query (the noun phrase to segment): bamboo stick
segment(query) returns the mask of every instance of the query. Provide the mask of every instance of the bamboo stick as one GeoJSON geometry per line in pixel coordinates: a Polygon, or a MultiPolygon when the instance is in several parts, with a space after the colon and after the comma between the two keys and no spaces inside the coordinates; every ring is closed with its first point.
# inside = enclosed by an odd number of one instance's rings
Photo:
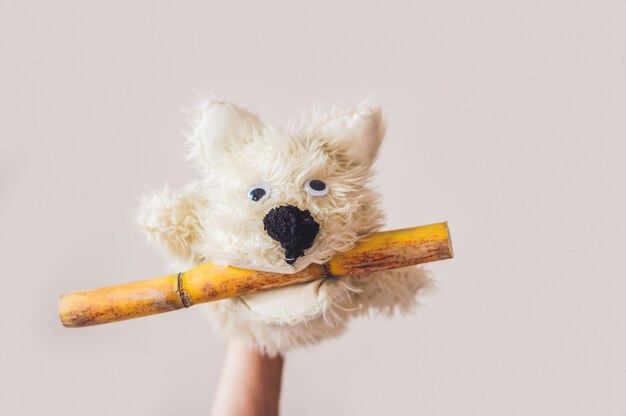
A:
{"type": "Polygon", "coordinates": [[[60,297],[58,307],[61,323],[67,327],[81,327],[125,320],[185,308],[200,303],[208,302],[314,280],[329,276],[339,276],[391,269],[452,258],[453,254],[447,222],[417,227],[376,233],[358,243],[350,250],[333,257],[327,265],[312,264],[295,274],[283,274],[240,269],[234,267],[204,264],[185,272],[131,283],[66,294],[60,297]]]}

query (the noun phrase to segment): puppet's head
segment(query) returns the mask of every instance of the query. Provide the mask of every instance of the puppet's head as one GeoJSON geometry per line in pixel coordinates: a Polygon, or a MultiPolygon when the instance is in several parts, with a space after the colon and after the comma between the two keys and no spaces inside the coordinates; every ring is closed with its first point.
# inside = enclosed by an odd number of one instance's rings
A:
{"type": "MultiPolygon", "coordinates": [[[[146,197],[138,221],[151,240],[164,248],[179,268],[208,262],[266,271],[293,273],[313,263],[325,263],[335,254],[351,248],[359,239],[380,228],[383,218],[377,194],[369,186],[374,161],[385,132],[380,108],[363,103],[351,108],[315,115],[312,122],[284,129],[278,129],[262,121],[255,115],[232,104],[216,100],[204,100],[189,110],[191,126],[188,155],[203,177],[177,193],[166,189],[146,197]]],[[[225,332],[246,338],[259,348],[272,353],[315,342],[343,331],[349,315],[360,314],[372,308],[390,311],[397,306],[404,310],[414,305],[415,293],[427,282],[421,270],[414,269],[319,280],[209,304],[215,322],[225,332]]]]}

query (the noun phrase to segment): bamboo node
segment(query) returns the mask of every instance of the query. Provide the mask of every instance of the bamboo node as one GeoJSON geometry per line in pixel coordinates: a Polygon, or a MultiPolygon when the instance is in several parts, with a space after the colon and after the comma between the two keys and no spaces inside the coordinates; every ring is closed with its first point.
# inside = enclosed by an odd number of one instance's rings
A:
{"type": "Polygon", "coordinates": [[[183,306],[187,308],[193,305],[190,294],[184,289],[183,284],[183,274],[182,272],[178,274],[177,279],[177,293],[183,306]]]}

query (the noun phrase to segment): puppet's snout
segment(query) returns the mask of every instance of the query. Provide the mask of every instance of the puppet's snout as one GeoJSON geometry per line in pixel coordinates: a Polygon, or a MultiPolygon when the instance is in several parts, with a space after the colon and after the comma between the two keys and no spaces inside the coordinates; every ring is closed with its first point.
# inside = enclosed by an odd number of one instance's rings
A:
{"type": "Polygon", "coordinates": [[[302,210],[292,205],[286,205],[272,208],[265,216],[263,220],[265,231],[270,237],[279,242],[281,246],[285,249],[285,260],[287,264],[293,265],[298,257],[304,256],[304,250],[311,247],[319,231],[320,227],[308,210],[302,210]]]}

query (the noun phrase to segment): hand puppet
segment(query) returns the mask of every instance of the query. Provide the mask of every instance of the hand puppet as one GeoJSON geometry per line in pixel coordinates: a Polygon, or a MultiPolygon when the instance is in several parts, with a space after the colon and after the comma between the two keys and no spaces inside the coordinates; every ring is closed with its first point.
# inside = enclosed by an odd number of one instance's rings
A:
{"type": "MultiPolygon", "coordinates": [[[[381,228],[383,217],[378,194],[371,188],[372,166],[386,131],[380,108],[366,103],[316,116],[312,122],[280,130],[263,121],[256,115],[232,104],[217,100],[207,100],[199,103],[190,110],[191,128],[188,157],[195,163],[203,178],[178,192],[165,189],[146,198],[137,221],[150,240],[171,256],[178,269],[209,262],[257,270],[292,273],[312,263],[326,263],[334,254],[347,250],[360,239],[381,228]]],[[[206,304],[217,328],[226,334],[244,338],[268,353],[281,352],[340,334],[351,317],[364,314],[371,310],[389,313],[395,308],[406,312],[414,306],[418,292],[428,284],[426,273],[419,267],[401,269],[305,283],[206,304]]]]}
{"type": "MultiPolygon", "coordinates": [[[[176,270],[210,264],[297,276],[315,265],[324,265],[380,230],[384,218],[378,193],[371,187],[372,167],[385,133],[385,124],[379,107],[365,101],[352,107],[314,114],[313,120],[281,129],[264,122],[256,115],[233,104],[215,99],[200,101],[188,111],[191,128],[188,138],[188,158],[193,161],[201,177],[178,191],[165,188],[144,197],[137,222],[150,241],[165,252],[176,270]]],[[[314,344],[342,333],[352,318],[373,313],[392,314],[395,310],[406,312],[414,308],[417,295],[430,284],[426,273],[421,267],[412,267],[335,277],[322,273],[314,280],[203,304],[217,329],[225,335],[244,339],[266,354],[283,353],[291,349],[314,344]]],[[[179,273],[177,292],[183,292],[179,273]]]]}

